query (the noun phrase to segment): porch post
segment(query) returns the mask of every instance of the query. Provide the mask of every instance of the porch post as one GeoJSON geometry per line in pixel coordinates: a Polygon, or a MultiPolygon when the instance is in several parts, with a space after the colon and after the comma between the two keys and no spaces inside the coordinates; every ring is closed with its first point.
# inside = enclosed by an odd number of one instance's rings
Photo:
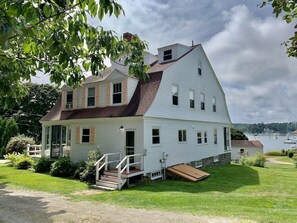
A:
{"type": "Polygon", "coordinates": [[[42,135],[41,150],[41,156],[42,158],[45,154],[46,144],[46,126],[42,125],[42,135]]]}

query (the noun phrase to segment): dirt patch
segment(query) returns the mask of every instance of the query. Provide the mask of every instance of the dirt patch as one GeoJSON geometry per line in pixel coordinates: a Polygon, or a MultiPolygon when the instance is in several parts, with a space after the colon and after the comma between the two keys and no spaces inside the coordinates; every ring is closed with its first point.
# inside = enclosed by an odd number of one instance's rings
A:
{"type": "MultiPolygon", "coordinates": [[[[187,214],[182,214],[174,212],[170,212],[132,208],[128,208],[112,205],[93,202],[74,202],[65,197],[58,195],[48,193],[27,191],[0,189],[0,222],[9,223],[35,223],[39,222],[48,223],[56,222],[95,223],[101,222],[108,223],[137,223],[141,222],[146,223],[185,223],[192,222],[215,223],[227,223],[254,222],[252,221],[245,221],[233,218],[229,218],[208,216],[187,214]]],[[[94,193],[92,192],[85,192],[83,193],[94,193]]]]}
{"type": "Polygon", "coordinates": [[[90,190],[85,190],[83,191],[72,193],[72,195],[81,196],[86,196],[100,194],[105,192],[101,190],[88,189],[90,190]]]}
{"type": "Polygon", "coordinates": [[[267,161],[273,164],[273,163],[276,164],[282,164],[291,165],[295,165],[292,163],[287,162],[279,161],[275,158],[270,157],[266,159],[268,160],[267,161]]]}

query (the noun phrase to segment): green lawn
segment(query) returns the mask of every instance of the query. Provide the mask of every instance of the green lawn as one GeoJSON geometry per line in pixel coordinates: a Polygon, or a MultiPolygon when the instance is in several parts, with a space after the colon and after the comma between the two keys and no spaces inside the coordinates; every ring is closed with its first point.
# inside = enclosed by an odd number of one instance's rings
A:
{"type": "Polygon", "coordinates": [[[280,157],[275,157],[276,160],[283,162],[294,163],[294,160],[293,159],[288,157],[289,156],[278,156],[280,157]]]}
{"type": "MultiPolygon", "coordinates": [[[[297,216],[297,169],[292,165],[281,165],[271,164],[264,168],[249,167],[238,165],[232,165],[216,168],[208,168],[204,170],[212,174],[208,179],[195,183],[176,181],[166,181],[156,182],[120,191],[110,192],[86,196],[77,196],[71,195],[72,199],[77,200],[85,200],[110,203],[113,204],[134,207],[200,214],[232,217],[255,220],[259,222],[296,222],[297,216]]],[[[51,177],[47,175],[37,174],[27,171],[22,171],[0,165],[0,183],[5,182],[7,187],[13,187],[29,189],[36,188],[36,190],[58,193],[68,195],[75,191],[85,190],[87,186],[78,182],[51,177]]]]}

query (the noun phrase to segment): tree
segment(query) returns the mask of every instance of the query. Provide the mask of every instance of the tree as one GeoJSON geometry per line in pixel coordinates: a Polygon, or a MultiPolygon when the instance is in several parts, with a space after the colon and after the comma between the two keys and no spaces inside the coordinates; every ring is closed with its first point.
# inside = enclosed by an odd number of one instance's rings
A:
{"type": "Polygon", "coordinates": [[[233,128],[231,128],[231,140],[248,140],[248,139],[245,134],[241,131],[237,129],[233,128]]]}
{"type": "Polygon", "coordinates": [[[2,157],[4,153],[4,150],[11,137],[12,137],[18,134],[18,126],[14,119],[10,119],[12,118],[7,119],[0,117],[0,157],[2,157]]]}
{"type": "Polygon", "coordinates": [[[59,90],[55,87],[48,84],[43,84],[39,85],[39,84],[28,83],[24,85],[29,89],[29,93],[24,97],[20,99],[18,104],[14,105],[11,109],[5,109],[0,107],[0,115],[8,118],[9,117],[13,118],[17,123],[19,127],[19,133],[28,136],[33,137],[37,142],[41,142],[41,135],[42,129],[41,125],[39,121],[43,116],[49,112],[56,102],[59,96],[59,90]]]}
{"type": "MultiPolygon", "coordinates": [[[[296,21],[297,17],[297,1],[295,0],[266,0],[268,1],[263,1],[260,7],[264,7],[265,6],[269,3],[273,8],[273,13],[274,13],[276,17],[278,17],[283,14],[282,18],[288,23],[290,23],[296,21]]],[[[293,36],[283,43],[287,48],[287,53],[289,57],[297,57],[297,24],[296,23],[294,27],[296,31],[295,31],[293,36]]]]}
{"type": "Polygon", "coordinates": [[[101,21],[106,14],[118,16],[125,13],[122,6],[113,0],[47,0],[43,1],[37,0],[0,0],[0,103],[7,105],[11,104],[28,90],[24,84],[24,81],[30,81],[31,76],[35,76],[37,71],[41,71],[50,75],[50,80],[59,85],[63,82],[72,87],[77,87],[84,78],[84,72],[91,71],[92,75],[98,76],[105,67],[104,60],[107,58],[114,59],[125,53],[127,56],[124,62],[129,68],[130,75],[140,78],[146,78],[146,71],[148,66],[143,63],[144,50],[147,48],[147,44],[135,36],[129,41],[117,37],[113,31],[107,31],[100,27],[93,27],[88,22],[88,16],[97,18],[101,21]]]}

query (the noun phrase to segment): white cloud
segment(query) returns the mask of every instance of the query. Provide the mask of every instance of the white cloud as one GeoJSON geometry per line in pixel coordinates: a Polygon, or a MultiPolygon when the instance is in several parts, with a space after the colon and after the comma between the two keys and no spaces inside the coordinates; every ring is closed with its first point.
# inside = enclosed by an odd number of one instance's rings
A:
{"type": "Polygon", "coordinates": [[[297,95],[295,91],[296,83],[295,85],[297,65],[295,58],[288,58],[285,53],[285,48],[279,44],[287,39],[292,33],[292,27],[288,25],[282,20],[278,20],[272,17],[260,18],[256,16],[244,5],[239,5],[223,13],[226,20],[226,24],[223,30],[215,35],[208,41],[204,45],[207,54],[224,88],[226,95],[231,117],[234,122],[267,122],[278,121],[297,120],[297,109],[292,105],[297,95]]]}

